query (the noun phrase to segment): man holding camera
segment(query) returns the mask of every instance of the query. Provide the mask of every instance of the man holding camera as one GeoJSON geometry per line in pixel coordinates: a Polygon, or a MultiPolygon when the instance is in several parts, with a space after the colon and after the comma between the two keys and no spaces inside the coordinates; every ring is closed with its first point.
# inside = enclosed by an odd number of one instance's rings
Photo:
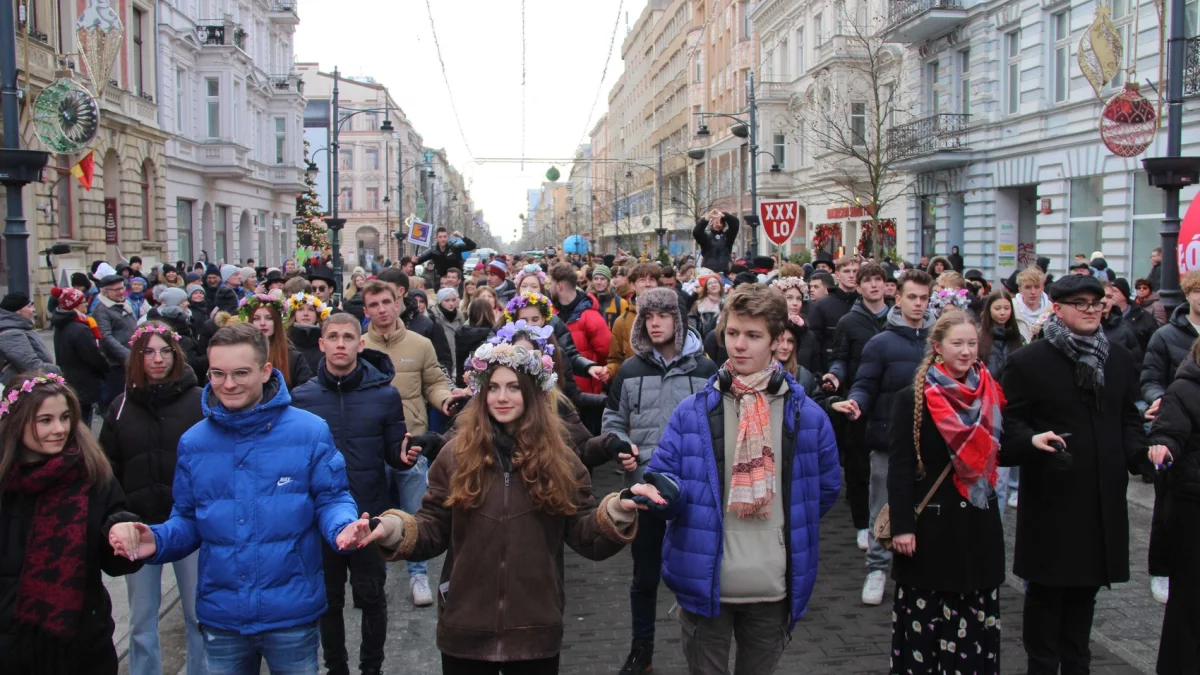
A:
{"type": "Polygon", "coordinates": [[[723,275],[727,273],[732,259],[732,251],[739,229],[739,219],[732,214],[714,209],[698,220],[692,233],[702,257],[704,267],[723,275]]]}
{"type": "Polygon", "coordinates": [[[1068,275],[1049,286],[1053,315],[1042,325],[1042,338],[1012,353],[1001,381],[1008,401],[1000,460],[1003,465],[1022,467],[1014,567],[1014,573],[1028,582],[1024,606],[1023,637],[1030,675],[1088,672],[1090,656],[1089,640],[1096,595],[1101,587],[1129,580],[1129,529],[1126,496],[1128,474],[1152,470],[1141,420],[1134,403],[1139,394],[1136,361],[1127,349],[1109,342],[1100,328],[1105,292],[1100,282],[1092,276],[1068,275]]]}

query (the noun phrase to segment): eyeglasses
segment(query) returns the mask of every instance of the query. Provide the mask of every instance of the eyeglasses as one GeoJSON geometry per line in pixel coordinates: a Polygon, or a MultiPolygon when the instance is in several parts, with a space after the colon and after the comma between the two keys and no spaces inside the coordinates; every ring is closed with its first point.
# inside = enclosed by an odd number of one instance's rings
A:
{"type": "Polygon", "coordinates": [[[329,286],[323,284],[319,285],[313,284],[310,289],[315,293],[322,293],[328,290],[329,286]]]}
{"type": "Polygon", "coordinates": [[[231,378],[235,384],[242,385],[248,383],[255,371],[248,369],[240,369],[227,373],[223,371],[211,369],[208,372],[209,379],[214,384],[219,384],[224,382],[227,378],[231,378]]]}
{"type": "Polygon", "coordinates": [[[147,347],[142,350],[143,356],[148,359],[153,359],[154,356],[157,355],[164,360],[170,360],[174,358],[174,351],[170,348],[155,349],[147,347]]]}
{"type": "Polygon", "coordinates": [[[1060,303],[1069,306],[1080,312],[1098,311],[1103,309],[1104,304],[1103,300],[1084,300],[1080,300],[1068,301],[1060,303]]]}

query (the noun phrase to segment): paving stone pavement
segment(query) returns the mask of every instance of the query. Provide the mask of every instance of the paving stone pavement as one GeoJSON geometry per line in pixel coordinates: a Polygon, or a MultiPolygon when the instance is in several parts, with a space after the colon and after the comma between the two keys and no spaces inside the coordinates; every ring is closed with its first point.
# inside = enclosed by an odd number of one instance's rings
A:
{"type": "MultiPolygon", "coordinates": [[[[842,499],[822,523],[819,577],[806,617],[797,624],[777,672],[846,675],[887,672],[891,632],[891,582],[882,607],[866,607],[859,600],[864,575],[863,555],[855,545],[848,507],[842,499]]],[[[565,635],[561,671],[565,674],[614,674],[621,667],[629,646],[628,589],[632,566],[627,550],[604,562],[590,562],[568,550],[565,562],[567,599],[565,635]]],[[[1150,598],[1145,558],[1152,492],[1138,482],[1130,487],[1132,582],[1100,591],[1093,634],[1093,674],[1098,675],[1131,675],[1153,672],[1163,608],[1150,598]]],[[[403,563],[389,566],[388,592],[389,620],[385,672],[394,675],[440,673],[440,659],[434,644],[436,608],[414,608],[408,599],[408,579],[403,563]]],[[[1002,589],[1002,673],[1019,673],[1025,670],[1021,633],[1021,581],[1010,575],[1009,584],[1002,589]]],[[[686,671],[675,614],[668,614],[674,597],[663,586],[659,594],[654,673],[661,675],[683,675],[686,671]]],[[[177,603],[163,618],[164,673],[182,672],[183,636],[180,607],[177,603]]],[[[620,479],[604,466],[595,473],[596,493],[602,495],[620,488],[620,479]]],[[[360,612],[346,611],[352,665],[356,660],[360,612]]],[[[441,558],[430,562],[430,578],[436,580],[440,571],[441,558]]],[[[1006,521],[1011,564],[1013,518],[1006,521]]]]}

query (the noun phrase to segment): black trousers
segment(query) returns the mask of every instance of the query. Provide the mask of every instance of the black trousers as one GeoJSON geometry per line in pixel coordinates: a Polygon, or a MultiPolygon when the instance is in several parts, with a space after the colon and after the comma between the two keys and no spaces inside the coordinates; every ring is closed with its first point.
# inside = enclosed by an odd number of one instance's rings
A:
{"type": "Polygon", "coordinates": [[[655,636],[655,627],[657,603],[657,591],[661,576],[663,542],[666,523],[661,518],[646,511],[638,511],[638,531],[630,547],[633,561],[633,577],[630,589],[630,602],[633,640],[653,644],[655,636]]]}
{"type": "Polygon", "coordinates": [[[845,423],[842,434],[844,441],[842,462],[844,470],[846,499],[850,507],[853,524],[856,530],[869,529],[874,526],[870,521],[869,496],[869,487],[871,471],[870,464],[870,453],[866,446],[864,421],[845,423]]]}
{"type": "Polygon", "coordinates": [[[458,658],[442,653],[442,675],[556,675],[559,671],[559,655],[544,659],[523,661],[501,662],[481,661],[458,658]]]}
{"type": "Polygon", "coordinates": [[[323,560],[324,578],[329,608],[319,621],[320,635],[325,664],[330,675],[350,675],[343,612],[345,604],[345,587],[348,577],[351,585],[353,605],[362,611],[360,657],[360,669],[362,673],[379,673],[382,669],[388,619],[385,593],[386,565],[376,546],[372,544],[349,555],[343,555],[334,551],[327,545],[323,546],[323,560]]]}
{"type": "Polygon", "coordinates": [[[1100,587],[1053,587],[1029,582],[1025,596],[1023,617],[1024,621],[1022,637],[1027,655],[1029,675],[1057,675],[1061,670],[1061,675],[1084,675],[1090,672],[1090,648],[1089,643],[1096,597],[1100,587]]]}

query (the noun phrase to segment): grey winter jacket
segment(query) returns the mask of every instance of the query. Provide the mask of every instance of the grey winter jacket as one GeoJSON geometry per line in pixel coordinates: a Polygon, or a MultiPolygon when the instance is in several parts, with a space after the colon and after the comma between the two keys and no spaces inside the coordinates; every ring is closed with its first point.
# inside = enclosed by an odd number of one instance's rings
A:
{"type": "Polygon", "coordinates": [[[127,301],[116,303],[101,295],[92,315],[102,336],[99,347],[111,365],[124,366],[129,356],[128,342],[137,327],[137,319],[127,301]]]}
{"type": "MultiPolygon", "coordinates": [[[[428,314],[434,322],[435,326],[444,332],[451,356],[456,354],[456,331],[465,324],[464,317],[464,311],[460,308],[457,312],[453,320],[447,319],[439,305],[435,305],[429,308],[428,314]]],[[[457,359],[453,359],[450,364],[453,371],[457,366],[457,359]]],[[[454,379],[458,374],[452,371],[449,375],[454,379]]]]}
{"type": "Polygon", "coordinates": [[[702,340],[689,329],[685,338],[683,353],[669,364],[664,364],[654,351],[637,353],[622,364],[610,385],[600,433],[614,433],[620,438],[638,447],[638,470],[625,475],[625,486],[631,486],[640,481],[645,468],[674,410],[684,399],[703,390],[710,378],[716,374],[718,368],[704,353],[702,340]]]}
{"type": "Polygon", "coordinates": [[[32,323],[21,315],[8,310],[0,309],[0,383],[6,383],[14,374],[34,371],[61,372],[54,364],[53,356],[34,329],[32,323]]]}

